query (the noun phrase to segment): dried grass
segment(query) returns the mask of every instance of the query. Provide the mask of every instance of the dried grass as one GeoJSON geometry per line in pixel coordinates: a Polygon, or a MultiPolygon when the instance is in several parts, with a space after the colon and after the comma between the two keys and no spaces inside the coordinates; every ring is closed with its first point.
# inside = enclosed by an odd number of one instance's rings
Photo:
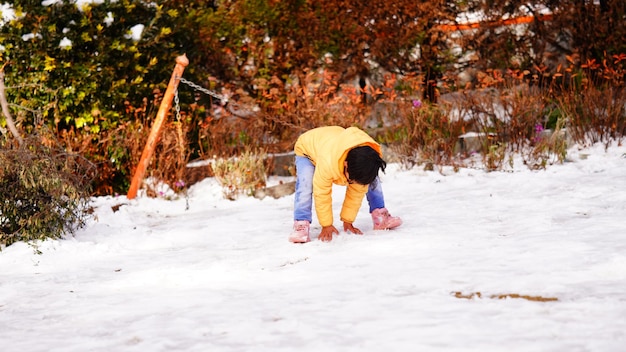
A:
{"type": "Polygon", "coordinates": [[[554,297],[535,296],[531,295],[525,295],[513,293],[501,294],[493,294],[485,296],[480,292],[474,292],[467,294],[457,291],[452,293],[456,298],[465,299],[481,299],[485,297],[492,299],[522,299],[530,301],[539,302],[549,302],[558,301],[558,298],[554,297]]]}

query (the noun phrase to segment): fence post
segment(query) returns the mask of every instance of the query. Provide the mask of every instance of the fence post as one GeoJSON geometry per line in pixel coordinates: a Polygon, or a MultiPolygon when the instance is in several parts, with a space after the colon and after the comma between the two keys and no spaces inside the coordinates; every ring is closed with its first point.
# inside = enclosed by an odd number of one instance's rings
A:
{"type": "Polygon", "coordinates": [[[185,67],[190,63],[185,54],[176,57],[176,65],[173,72],[165,93],[162,100],[154,122],[151,129],[148,139],[145,145],[139,162],[134,173],[130,187],[127,194],[127,199],[134,199],[141,184],[159,138],[162,125],[172,105],[172,101],[179,82],[179,77],[182,77],[185,67]]]}

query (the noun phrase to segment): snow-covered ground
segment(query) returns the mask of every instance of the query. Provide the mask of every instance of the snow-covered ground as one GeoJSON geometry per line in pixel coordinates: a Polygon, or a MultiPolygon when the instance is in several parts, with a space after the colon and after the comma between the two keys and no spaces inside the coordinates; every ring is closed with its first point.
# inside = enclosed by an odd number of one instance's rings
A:
{"type": "MultiPolygon", "coordinates": [[[[365,203],[355,225],[366,232],[362,236],[342,233],[331,242],[314,241],[298,246],[286,241],[291,228],[293,196],[279,198],[224,200],[215,179],[207,179],[190,188],[187,211],[185,199],[169,200],[140,197],[129,202],[125,197],[94,198],[97,219],[68,239],[29,245],[21,242],[0,251],[0,348],[3,352],[66,351],[410,351],[625,351],[626,341],[626,147],[570,149],[568,163],[549,167],[547,171],[531,171],[519,164],[514,172],[487,172],[471,169],[449,172],[403,171],[392,164],[383,179],[388,208],[406,222],[395,231],[373,231],[365,203]]],[[[336,187],[334,201],[336,215],[343,197],[343,187],[336,187]]],[[[317,235],[321,227],[316,224],[312,232],[317,235]]]]}

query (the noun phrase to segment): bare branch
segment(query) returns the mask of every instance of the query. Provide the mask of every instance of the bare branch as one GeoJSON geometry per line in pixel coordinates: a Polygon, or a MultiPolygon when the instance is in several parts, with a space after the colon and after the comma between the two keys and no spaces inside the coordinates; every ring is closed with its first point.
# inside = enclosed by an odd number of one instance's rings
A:
{"type": "Polygon", "coordinates": [[[6,97],[5,90],[6,92],[4,81],[4,65],[0,70],[0,104],[7,123],[8,128],[21,145],[23,144],[23,140],[18,131],[9,110],[9,106],[6,97]]]}

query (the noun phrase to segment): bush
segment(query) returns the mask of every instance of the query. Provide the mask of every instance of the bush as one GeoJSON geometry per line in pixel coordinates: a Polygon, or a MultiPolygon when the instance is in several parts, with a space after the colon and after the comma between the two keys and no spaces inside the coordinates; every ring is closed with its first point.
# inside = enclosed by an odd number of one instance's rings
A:
{"type": "MultiPolygon", "coordinates": [[[[89,3],[78,6],[75,1],[55,1],[43,7],[41,1],[16,0],[11,3],[16,15],[6,25],[0,26],[0,66],[5,65],[8,99],[23,108],[15,112],[16,120],[21,120],[25,129],[35,129],[39,123],[64,129],[72,127],[95,134],[116,128],[120,122],[135,117],[149,117],[151,105],[143,100],[152,100],[154,90],[164,89],[177,56],[185,52],[195,60],[202,60],[202,56],[195,52],[193,23],[183,16],[192,6],[185,7],[184,2],[168,2],[167,6],[151,1],[120,0],[89,3]]],[[[193,64],[186,71],[187,76],[192,75],[198,65],[193,64]]]]}
{"type": "Polygon", "coordinates": [[[265,187],[266,174],[264,161],[265,159],[265,153],[257,153],[246,151],[236,158],[225,159],[221,158],[216,160],[213,166],[215,176],[222,186],[224,197],[231,200],[235,200],[239,194],[244,194],[249,196],[253,195],[255,190],[259,188],[265,187]]]}
{"type": "Polygon", "coordinates": [[[83,226],[88,216],[89,183],[93,167],[82,158],[68,154],[45,145],[35,139],[28,139],[24,145],[18,146],[6,141],[0,141],[0,209],[0,246],[4,247],[19,241],[44,240],[49,238],[56,239],[68,233],[72,233],[76,228],[83,226]]]}

